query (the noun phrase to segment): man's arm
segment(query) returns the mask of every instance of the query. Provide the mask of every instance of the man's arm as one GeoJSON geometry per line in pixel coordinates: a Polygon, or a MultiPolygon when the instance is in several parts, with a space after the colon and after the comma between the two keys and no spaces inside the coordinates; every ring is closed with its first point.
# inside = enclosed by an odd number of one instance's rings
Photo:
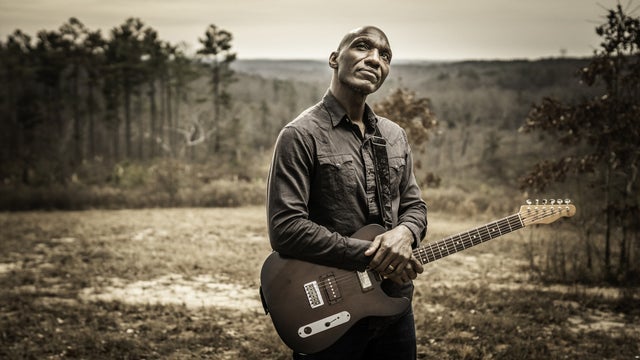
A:
{"type": "Polygon", "coordinates": [[[282,254],[305,260],[348,269],[362,269],[366,267],[371,258],[363,254],[372,242],[343,236],[313,222],[309,218],[308,206],[315,163],[315,148],[311,136],[306,136],[294,127],[288,125],[279,135],[275,148],[268,180],[267,199],[268,228],[272,248],[282,254]]]}

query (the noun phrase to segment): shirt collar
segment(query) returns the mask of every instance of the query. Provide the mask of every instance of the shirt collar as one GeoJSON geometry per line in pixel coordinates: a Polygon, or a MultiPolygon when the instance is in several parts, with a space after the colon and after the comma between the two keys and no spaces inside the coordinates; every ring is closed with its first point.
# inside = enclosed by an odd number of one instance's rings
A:
{"type": "MultiPolygon", "coordinates": [[[[342,106],[331,92],[328,89],[323,98],[323,103],[330,116],[330,119],[333,126],[334,127],[338,126],[342,121],[347,119],[347,115],[346,112],[342,106]]],[[[378,122],[377,117],[369,105],[365,103],[365,118],[366,116],[365,124],[367,127],[371,127],[378,122]]]]}

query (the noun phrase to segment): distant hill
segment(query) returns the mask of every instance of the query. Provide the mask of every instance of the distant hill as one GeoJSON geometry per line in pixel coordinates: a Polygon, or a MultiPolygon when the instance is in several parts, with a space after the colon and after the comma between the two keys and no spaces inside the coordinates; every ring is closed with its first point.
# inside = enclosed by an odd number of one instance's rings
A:
{"type": "MultiPolygon", "coordinates": [[[[450,181],[456,182],[482,178],[484,182],[494,179],[499,183],[508,182],[511,189],[516,187],[515,181],[537,158],[554,156],[554,150],[533,135],[523,135],[518,132],[533,104],[538,103],[546,96],[566,101],[576,101],[583,97],[593,95],[599,90],[581,85],[577,75],[580,69],[588,64],[589,59],[571,58],[554,58],[540,60],[432,62],[426,61],[398,62],[393,64],[390,76],[381,90],[370,97],[369,102],[374,103],[397,88],[405,88],[416,92],[417,96],[430,98],[433,110],[440,121],[439,132],[424,147],[415,149],[419,178],[427,177],[427,172],[436,172],[450,181]]],[[[325,62],[308,60],[239,60],[232,64],[241,79],[235,86],[237,97],[253,103],[262,99],[268,103],[273,138],[281,125],[291,120],[300,111],[319,100],[329,83],[331,72],[325,62]]]]}
{"type": "MultiPolygon", "coordinates": [[[[577,73],[582,67],[588,64],[588,59],[578,58],[552,58],[532,61],[524,60],[504,61],[500,60],[444,62],[422,61],[399,61],[393,64],[390,75],[382,89],[370,98],[371,103],[386,96],[396,88],[406,88],[414,91],[419,95],[431,99],[436,111],[447,114],[454,112],[469,113],[476,117],[483,118],[494,116],[499,113],[501,117],[517,117],[513,122],[520,122],[531,104],[539,101],[546,96],[567,100],[575,99],[593,93],[594,89],[589,89],[579,84],[577,73]],[[488,102],[504,104],[488,106],[488,102]]],[[[318,88],[321,93],[328,87],[332,71],[325,62],[313,60],[240,60],[234,62],[232,66],[237,72],[262,78],[301,84],[318,88]]],[[[458,122],[455,116],[447,116],[448,121],[458,122]]]]}
{"type": "MultiPolygon", "coordinates": [[[[392,64],[392,72],[383,88],[390,89],[401,87],[409,88],[420,93],[436,93],[441,90],[486,88],[491,86],[518,91],[525,91],[562,86],[577,86],[577,79],[575,75],[580,68],[588,64],[589,59],[579,58],[551,58],[536,60],[491,60],[457,61],[449,62],[437,61],[399,61],[392,64]]],[[[244,60],[240,59],[231,64],[234,70],[246,74],[257,75],[266,79],[278,79],[309,83],[326,87],[331,77],[331,71],[326,62],[318,60],[284,60],[254,59],[244,60]]]]}
{"type": "Polygon", "coordinates": [[[328,82],[331,76],[331,70],[325,62],[313,60],[259,60],[254,59],[250,60],[243,60],[239,59],[232,63],[232,67],[235,71],[262,76],[265,78],[272,78],[284,80],[293,80],[305,82],[328,82]]]}

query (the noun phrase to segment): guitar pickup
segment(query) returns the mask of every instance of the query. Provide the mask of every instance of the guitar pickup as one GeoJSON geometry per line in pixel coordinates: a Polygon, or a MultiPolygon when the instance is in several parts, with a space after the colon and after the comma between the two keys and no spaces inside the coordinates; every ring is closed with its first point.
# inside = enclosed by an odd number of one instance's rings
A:
{"type": "Polygon", "coordinates": [[[338,302],[342,300],[341,293],[333,273],[328,273],[321,276],[320,279],[326,294],[327,298],[329,304],[333,304],[338,302]]]}
{"type": "Polygon", "coordinates": [[[368,290],[373,290],[373,284],[372,284],[369,271],[365,270],[366,271],[356,271],[361,288],[363,292],[370,291],[368,290]]]}

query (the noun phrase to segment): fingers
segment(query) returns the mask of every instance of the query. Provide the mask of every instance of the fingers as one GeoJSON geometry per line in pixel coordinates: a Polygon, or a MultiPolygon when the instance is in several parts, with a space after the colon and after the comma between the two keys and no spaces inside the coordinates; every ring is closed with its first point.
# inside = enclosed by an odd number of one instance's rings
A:
{"type": "Polygon", "coordinates": [[[417,274],[419,274],[423,273],[424,269],[424,268],[421,262],[414,256],[412,256],[410,263],[412,266],[413,271],[417,274]]]}
{"type": "Polygon", "coordinates": [[[369,247],[365,252],[366,256],[373,256],[369,264],[370,268],[388,277],[401,277],[412,255],[411,244],[413,240],[411,234],[403,231],[403,227],[398,227],[383,234],[376,236],[369,247]]]}
{"type": "Polygon", "coordinates": [[[397,268],[391,273],[384,275],[389,279],[400,284],[408,282],[417,278],[417,275],[425,271],[422,265],[414,256],[407,263],[402,270],[398,274],[397,268]]]}
{"type": "Polygon", "coordinates": [[[396,277],[400,276],[404,273],[409,262],[407,258],[407,260],[400,259],[400,262],[395,262],[391,263],[385,267],[380,266],[382,267],[381,268],[385,269],[381,272],[388,277],[396,277]]]}
{"type": "Polygon", "coordinates": [[[376,237],[372,242],[368,249],[365,251],[365,255],[367,256],[371,256],[372,255],[377,251],[379,247],[381,242],[381,238],[380,236],[376,236],[376,237]]]}
{"type": "Polygon", "coordinates": [[[391,278],[396,278],[400,281],[408,281],[416,277],[416,271],[422,271],[421,265],[416,261],[417,266],[412,265],[409,270],[407,266],[412,258],[411,246],[413,238],[410,232],[404,231],[406,227],[397,227],[375,237],[365,252],[366,256],[373,256],[369,264],[369,268],[374,270],[386,277],[391,278]]]}

